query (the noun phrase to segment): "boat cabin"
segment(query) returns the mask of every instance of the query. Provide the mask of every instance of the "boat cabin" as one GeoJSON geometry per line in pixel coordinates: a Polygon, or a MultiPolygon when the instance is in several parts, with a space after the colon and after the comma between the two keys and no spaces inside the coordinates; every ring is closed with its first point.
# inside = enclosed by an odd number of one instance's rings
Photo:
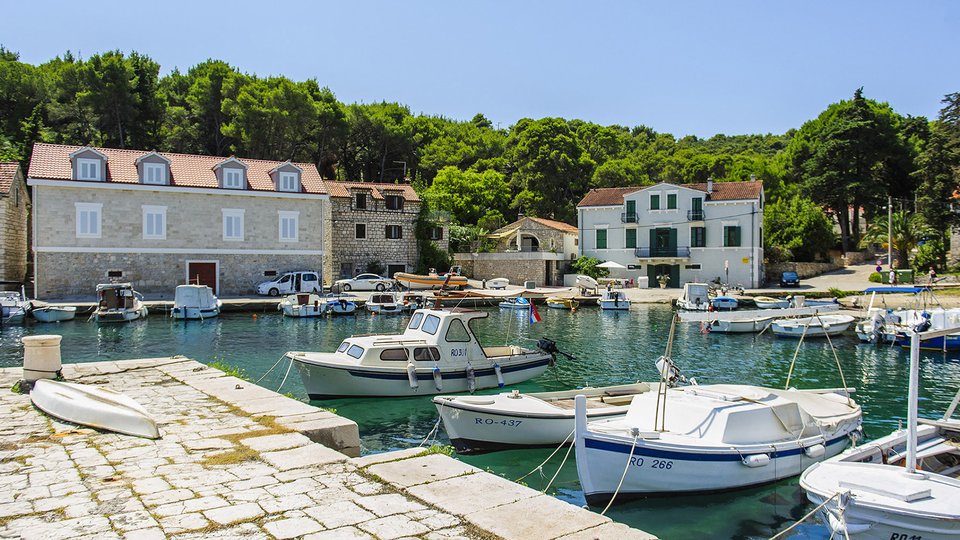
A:
{"type": "Polygon", "coordinates": [[[130,283],[118,283],[116,284],[101,284],[97,285],[98,306],[101,309],[111,310],[116,309],[135,309],[135,292],[130,283]]]}

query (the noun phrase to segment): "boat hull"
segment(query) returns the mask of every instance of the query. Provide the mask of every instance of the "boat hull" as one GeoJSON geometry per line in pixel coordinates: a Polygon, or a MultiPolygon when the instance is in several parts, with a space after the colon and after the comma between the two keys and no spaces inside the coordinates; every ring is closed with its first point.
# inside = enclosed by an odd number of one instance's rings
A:
{"type": "Polygon", "coordinates": [[[30,395],[33,403],[46,413],[57,418],[78,424],[125,434],[155,439],[160,437],[156,423],[144,409],[133,399],[125,395],[103,387],[66,383],[42,379],[36,381],[30,395]]]}
{"type": "Polygon", "coordinates": [[[449,281],[446,281],[447,277],[443,276],[419,275],[399,272],[394,274],[394,279],[402,285],[410,289],[426,289],[439,288],[445,284],[449,288],[462,288],[468,285],[468,281],[466,277],[460,276],[450,276],[449,281]]]}
{"type": "Polygon", "coordinates": [[[771,317],[766,319],[744,320],[731,320],[725,321],[717,320],[712,322],[709,328],[711,333],[751,333],[763,331],[769,326],[773,319],[771,317]]]}
{"type": "Polygon", "coordinates": [[[192,307],[174,307],[171,311],[171,317],[175,319],[188,320],[199,320],[217,317],[220,313],[219,307],[206,308],[192,307]]]}
{"type": "Polygon", "coordinates": [[[31,313],[35,319],[41,322],[57,322],[70,320],[74,319],[76,312],[76,307],[70,306],[65,307],[50,307],[36,308],[31,311],[31,313]]]}
{"type": "Polygon", "coordinates": [[[833,336],[839,335],[848,330],[855,320],[852,316],[835,316],[831,318],[823,317],[822,321],[825,326],[821,326],[819,322],[810,324],[807,326],[794,320],[774,320],[770,325],[770,329],[777,337],[794,338],[799,338],[803,336],[807,338],[824,337],[828,335],[833,336]]]}
{"type": "Polygon", "coordinates": [[[368,312],[376,314],[399,314],[404,310],[401,304],[374,304],[372,305],[368,303],[365,307],[368,312]]]}
{"type": "Polygon", "coordinates": [[[99,323],[120,323],[133,321],[147,316],[149,310],[144,306],[135,309],[113,310],[100,310],[95,313],[95,320],[99,323]]]}

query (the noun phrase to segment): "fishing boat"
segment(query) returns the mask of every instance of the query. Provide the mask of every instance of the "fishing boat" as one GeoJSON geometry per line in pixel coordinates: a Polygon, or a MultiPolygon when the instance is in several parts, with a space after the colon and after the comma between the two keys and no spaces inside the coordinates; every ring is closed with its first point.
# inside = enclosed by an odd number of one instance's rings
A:
{"type": "Polygon", "coordinates": [[[854,323],[855,317],[839,314],[819,315],[809,317],[772,320],[770,324],[770,329],[776,336],[793,338],[835,336],[843,333],[854,323]]]}
{"type": "Polygon", "coordinates": [[[907,428],[848,451],[836,457],[810,467],[800,476],[800,484],[813,504],[817,505],[822,521],[833,536],[857,539],[912,539],[960,539],[960,420],[952,418],[960,400],[959,391],[940,420],[922,420],[918,416],[919,374],[919,351],[922,342],[960,332],[960,326],[942,330],[910,333],[911,351],[907,417],[907,428]]]}
{"type": "Polygon", "coordinates": [[[357,308],[356,304],[353,300],[340,296],[329,296],[324,297],[326,302],[326,312],[332,315],[345,315],[354,314],[357,308]]]}
{"type": "Polygon", "coordinates": [[[403,312],[403,306],[397,294],[393,293],[382,292],[371,294],[365,305],[365,309],[369,312],[375,314],[395,314],[403,312]]]}
{"type": "Polygon", "coordinates": [[[573,298],[551,297],[546,298],[546,305],[550,308],[557,309],[576,310],[579,306],[579,302],[573,298]]]}
{"type": "Polygon", "coordinates": [[[865,317],[856,323],[855,330],[860,341],[864,343],[879,343],[893,341],[899,333],[907,330],[920,323],[920,317],[922,313],[940,311],[944,310],[928,288],[922,287],[906,287],[889,286],[885,287],[872,287],[865,289],[864,293],[870,293],[870,299],[866,309],[865,317]],[[914,308],[892,309],[883,306],[876,306],[877,295],[894,294],[905,294],[914,294],[914,308]],[[930,307],[926,306],[928,297],[937,303],[939,307],[930,307]]]}
{"type": "Polygon", "coordinates": [[[146,317],[149,309],[142,303],[142,296],[133,289],[131,283],[110,283],[97,285],[98,304],[93,316],[96,321],[102,323],[127,322],[146,317]]]}
{"type": "Polygon", "coordinates": [[[677,305],[679,309],[691,311],[706,311],[710,305],[709,290],[709,285],[704,283],[685,283],[682,295],[677,301],[677,305]]]}
{"type": "Polygon", "coordinates": [[[587,396],[587,415],[589,419],[607,418],[624,415],[634,395],[650,391],[652,387],[649,383],[640,382],[632,384],[554,392],[524,393],[517,391],[486,396],[437,396],[433,399],[452,445],[460,454],[476,454],[511,448],[532,447],[552,447],[571,443],[574,426],[574,397],[579,394],[587,396]]]}
{"type": "Polygon", "coordinates": [[[728,296],[718,296],[711,299],[711,304],[714,310],[721,311],[729,311],[737,309],[739,303],[736,298],[728,296]]]}
{"type": "Polygon", "coordinates": [[[317,317],[325,315],[328,307],[328,303],[324,298],[319,295],[311,293],[297,293],[285,297],[278,305],[278,309],[286,317],[302,318],[317,317]]]}
{"type": "Polygon", "coordinates": [[[75,317],[77,309],[75,306],[61,306],[43,305],[33,307],[30,312],[33,317],[38,321],[43,322],[57,322],[71,320],[75,317]]]}
{"type": "Polygon", "coordinates": [[[466,277],[458,275],[447,274],[442,276],[435,273],[430,273],[426,275],[401,272],[396,272],[393,277],[396,281],[403,286],[409,289],[431,289],[444,287],[445,288],[458,288],[462,289],[468,285],[468,281],[466,277]]]}
{"type": "Polygon", "coordinates": [[[488,317],[487,312],[458,308],[418,309],[402,334],[353,336],[343,340],[335,352],[291,352],[285,353],[301,375],[306,391],[311,399],[342,397],[410,396],[469,391],[518,383],[543,374],[553,359],[553,355],[539,348],[531,349],[516,345],[482,347],[471,327],[471,322],[488,317]]]}
{"type": "Polygon", "coordinates": [[[174,306],[171,311],[171,316],[176,319],[193,320],[201,320],[218,316],[222,308],[222,302],[214,295],[212,290],[209,286],[201,285],[178,285],[175,290],[174,306]]]}
{"type": "Polygon", "coordinates": [[[612,290],[605,290],[602,294],[598,302],[601,310],[611,310],[618,311],[630,309],[630,302],[622,291],[612,290]]]}
{"type": "Polygon", "coordinates": [[[509,298],[499,303],[498,305],[500,308],[509,309],[530,310],[530,301],[526,298],[520,297],[515,298],[509,298]]]}
{"type": "Polygon", "coordinates": [[[77,424],[120,433],[154,439],[158,439],[160,435],[155,421],[141,405],[128,396],[104,387],[61,382],[41,378],[35,382],[30,393],[31,400],[36,407],[54,417],[77,424]]]}
{"type": "Polygon", "coordinates": [[[758,296],[753,298],[755,304],[758,309],[785,309],[790,307],[790,299],[786,298],[776,298],[764,296],[758,296]]]}
{"type": "Polygon", "coordinates": [[[29,304],[21,291],[0,291],[0,325],[21,324],[25,321],[25,318],[29,304]]]}

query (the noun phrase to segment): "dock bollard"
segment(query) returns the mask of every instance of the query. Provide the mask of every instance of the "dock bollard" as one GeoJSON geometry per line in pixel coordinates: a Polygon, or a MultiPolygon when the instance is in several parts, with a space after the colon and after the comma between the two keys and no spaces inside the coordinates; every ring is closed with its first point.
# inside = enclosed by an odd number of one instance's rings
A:
{"type": "Polygon", "coordinates": [[[24,380],[31,383],[39,379],[55,379],[62,368],[60,346],[62,335],[35,335],[21,338],[24,346],[23,371],[24,380]]]}

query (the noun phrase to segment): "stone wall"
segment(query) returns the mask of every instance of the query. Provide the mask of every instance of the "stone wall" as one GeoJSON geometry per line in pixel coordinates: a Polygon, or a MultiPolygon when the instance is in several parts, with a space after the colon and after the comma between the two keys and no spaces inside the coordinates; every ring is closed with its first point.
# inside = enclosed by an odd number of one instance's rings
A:
{"type": "Polygon", "coordinates": [[[563,274],[569,271],[569,261],[561,260],[559,255],[539,253],[481,253],[477,254],[467,253],[456,253],[454,257],[454,263],[462,266],[464,275],[477,280],[487,280],[495,278],[507,278],[512,285],[523,285],[525,281],[534,281],[537,286],[561,286],[563,281],[563,274]],[[549,263],[552,269],[552,279],[548,283],[546,267],[549,263]]]}
{"type": "Polygon", "coordinates": [[[282,272],[296,270],[319,270],[321,263],[320,256],[292,255],[239,255],[124,253],[37,253],[37,297],[43,300],[94,298],[96,284],[114,281],[130,282],[138,292],[157,298],[173,298],[175,286],[186,283],[186,261],[219,263],[219,295],[225,297],[255,294],[256,283],[275,278],[265,277],[264,272],[282,272]],[[123,276],[115,278],[107,277],[110,271],[121,271],[123,276]]]}
{"type": "Polygon", "coordinates": [[[843,267],[834,263],[817,263],[795,262],[787,262],[767,265],[766,270],[766,275],[767,281],[771,283],[779,281],[782,272],[789,271],[796,272],[801,279],[812,277],[831,271],[839,269],[843,267]]]}
{"type": "Polygon", "coordinates": [[[539,246],[539,251],[544,251],[563,252],[566,233],[529,219],[525,219],[520,221],[520,225],[515,233],[500,239],[495,249],[498,252],[504,252],[518,249],[517,241],[518,233],[521,237],[532,236],[538,240],[539,246]]]}
{"type": "Polygon", "coordinates": [[[9,194],[0,198],[0,247],[3,251],[0,255],[0,280],[21,282],[25,280],[26,275],[28,246],[27,241],[28,211],[29,201],[22,173],[18,168],[9,194]]]}
{"type": "Polygon", "coordinates": [[[406,201],[402,211],[384,209],[382,200],[368,200],[368,209],[352,209],[352,198],[335,197],[331,199],[331,231],[330,260],[331,276],[335,280],[347,275],[352,276],[365,270],[369,263],[378,263],[384,267],[384,274],[389,265],[403,265],[406,271],[412,271],[416,269],[418,252],[415,234],[415,225],[419,212],[420,202],[406,201]],[[398,225],[402,227],[402,239],[386,239],[386,225],[398,225]],[[356,224],[366,224],[366,238],[360,239],[356,238],[356,224]],[[351,267],[349,271],[344,269],[344,264],[351,267]]]}

